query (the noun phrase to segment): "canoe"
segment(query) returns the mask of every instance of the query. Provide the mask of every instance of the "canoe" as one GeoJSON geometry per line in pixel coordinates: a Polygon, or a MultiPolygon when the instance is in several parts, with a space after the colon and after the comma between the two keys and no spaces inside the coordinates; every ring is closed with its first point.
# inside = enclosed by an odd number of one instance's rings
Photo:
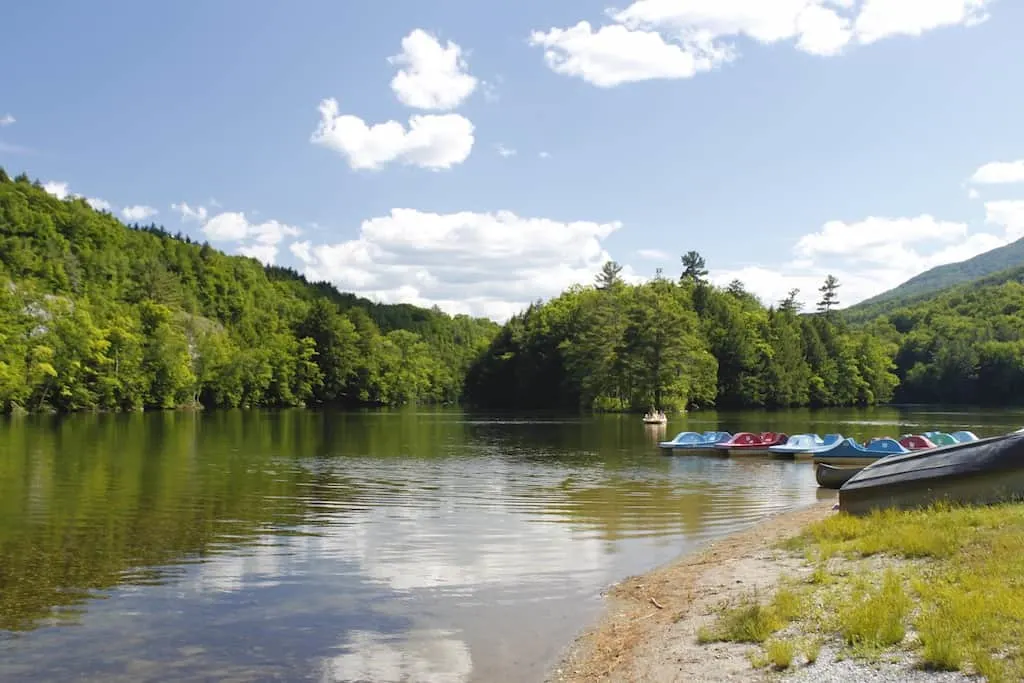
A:
{"type": "Polygon", "coordinates": [[[789,437],[785,434],[770,432],[765,432],[758,434],[746,432],[739,432],[731,437],[728,441],[716,444],[716,448],[731,456],[746,455],[750,456],[757,455],[771,455],[769,447],[784,444],[789,437]]]}
{"type": "Polygon", "coordinates": [[[824,464],[818,464],[815,471],[817,484],[823,488],[837,490],[851,478],[865,468],[855,466],[845,467],[841,467],[824,464]]]}
{"type": "Polygon", "coordinates": [[[839,494],[839,509],[855,514],[864,514],[873,509],[897,508],[908,509],[926,506],[940,500],[956,503],[981,505],[1024,499],[1024,432],[1014,432],[1009,434],[923,451],[888,456],[859,472],[843,485],[839,494]]]}
{"type": "Polygon", "coordinates": [[[867,465],[881,458],[889,455],[906,453],[910,452],[897,441],[890,438],[882,438],[874,439],[863,446],[850,437],[826,449],[813,453],[813,461],[816,465],[822,463],[838,466],[861,465],[867,465]]]}
{"type": "Polygon", "coordinates": [[[644,416],[643,419],[644,424],[652,425],[667,424],[667,417],[661,416],[644,416]]]}
{"type": "Polygon", "coordinates": [[[772,456],[794,458],[802,456],[806,456],[827,448],[842,440],[842,434],[828,434],[823,438],[816,434],[800,434],[791,436],[784,444],[770,446],[768,450],[772,456]]]}
{"type": "Polygon", "coordinates": [[[681,432],[669,441],[658,442],[659,448],[672,454],[707,452],[714,449],[715,445],[728,440],[732,436],[727,432],[709,431],[704,433],[690,432],[681,432]]]}

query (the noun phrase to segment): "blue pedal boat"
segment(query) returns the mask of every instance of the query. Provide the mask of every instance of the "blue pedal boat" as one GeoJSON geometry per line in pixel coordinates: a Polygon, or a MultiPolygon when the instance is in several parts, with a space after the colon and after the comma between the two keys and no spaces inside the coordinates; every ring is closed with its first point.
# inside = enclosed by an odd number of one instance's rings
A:
{"type": "Polygon", "coordinates": [[[671,441],[663,441],[658,444],[659,448],[671,454],[688,452],[692,453],[713,452],[716,444],[728,441],[732,436],[729,432],[709,431],[701,433],[688,431],[678,433],[671,441]]]}
{"type": "Polygon", "coordinates": [[[769,447],[769,451],[774,457],[794,458],[805,457],[826,449],[843,440],[843,436],[839,434],[826,434],[824,439],[817,434],[797,434],[789,437],[786,443],[769,447]]]}
{"type": "Polygon", "coordinates": [[[894,439],[885,437],[871,440],[867,445],[861,445],[851,438],[845,439],[827,448],[813,454],[813,460],[815,464],[827,464],[835,466],[867,465],[887,456],[897,454],[903,454],[911,452],[894,439]]]}

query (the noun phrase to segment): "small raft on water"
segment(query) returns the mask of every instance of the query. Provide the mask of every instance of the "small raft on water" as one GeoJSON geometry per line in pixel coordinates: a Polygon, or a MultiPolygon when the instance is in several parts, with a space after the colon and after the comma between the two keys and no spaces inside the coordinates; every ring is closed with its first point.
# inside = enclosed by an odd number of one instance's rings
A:
{"type": "Polygon", "coordinates": [[[888,456],[866,467],[843,484],[839,493],[839,509],[854,514],[865,514],[872,510],[889,508],[906,509],[924,507],[936,501],[981,505],[1010,501],[1024,500],[1024,431],[938,448],[888,456]]]}
{"type": "Polygon", "coordinates": [[[662,425],[667,423],[667,417],[664,412],[660,411],[647,412],[643,417],[643,423],[646,425],[662,425]]]}

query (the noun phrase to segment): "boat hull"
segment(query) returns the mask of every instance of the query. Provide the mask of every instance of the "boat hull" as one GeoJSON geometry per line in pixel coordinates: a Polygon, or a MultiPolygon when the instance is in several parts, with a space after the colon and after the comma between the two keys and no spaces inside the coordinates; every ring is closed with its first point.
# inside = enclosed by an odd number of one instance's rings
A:
{"type": "Polygon", "coordinates": [[[886,454],[880,454],[877,456],[870,456],[866,457],[862,456],[825,456],[817,454],[813,456],[813,464],[818,465],[824,464],[835,467],[863,467],[877,461],[886,456],[886,454]]]}
{"type": "Polygon", "coordinates": [[[1024,500],[1024,434],[1014,433],[1008,435],[888,457],[854,476],[840,488],[839,505],[841,510],[854,514],[865,514],[874,509],[910,509],[923,507],[938,501],[972,505],[984,505],[1002,502],[1024,500]]]}
{"type": "Polygon", "coordinates": [[[681,444],[670,447],[662,447],[662,450],[668,454],[675,455],[688,455],[717,454],[718,449],[706,446],[694,445],[681,444]]]}
{"type": "Polygon", "coordinates": [[[815,454],[815,450],[795,450],[770,450],[769,452],[772,457],[780,459],[795,460],[808,460],[814,458],[815,454]]]}
{"type": "Polygon", "coordinates": [[[732,457],[755,456],[768,456],[773,454],[769,449],[769,446],[755,446],[753,447],[731,447],[727,449],[727,454],[732,457]]]}
{"type": "Polygon", "coordinates": [[[838,467],[826,464],[820,464],[816,466],[816,480],[819,486],[827,489],[838,490],[851,478],[864,468],[858,466],[842,467],[838,467]]]}

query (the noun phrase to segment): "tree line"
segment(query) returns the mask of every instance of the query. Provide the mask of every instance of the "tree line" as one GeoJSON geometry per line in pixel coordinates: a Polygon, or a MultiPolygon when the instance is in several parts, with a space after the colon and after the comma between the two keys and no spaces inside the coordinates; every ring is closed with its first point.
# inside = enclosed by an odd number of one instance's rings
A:
{"type": "Polygon", "coordinates": [[[682,255],[680,276],[671,281],[659,271],[651,282],[634,286],[622,282],[620,265],[609,261],[592,286],[576,286],[546,303],[535,303],[500,327],[493,322],[407,305],[382,305],[339,291],[327,282],[309,282],[291,268],[265,267],[253,259],[229,255],[153,225],[129,227],[78,199],[58,200],[24,175],[11,179],[0,168],[0,411],[131,410],[185,406],[225,407],[290,406],[335,403],[347,406],[462,402],[484,408],[633,410],[710,407],[727,408],[862,405],[884,402],[1020,404],[1024,390],[1024,275],[1011,271],[904,304],[863,308],[853,318],[838,310],[840,282],[830,274],[822,285],[815,312],[801,312],[796,290],[767,308],[737,280],[721,288],[708,283],[706,263],[697,251],[682,255]]]}
{"type": "Polygon", "coordinates": [[[898,381],[892,360],[898,344],[869,330],[849,328],[835,312],[840,284],[831,274],[822,286],[817,314],[801,315],[797,289],[776,305],[767,308],[737,280],[722,289],[708,282],[705,260],[693,250],[682,257],[682,273],[677,281],[669,280],[659,271],[652,281],[639,285],[626,285],[615,262],[606,263],[593,286],[577,286],[546,303],[537,303],[510,319],[481,358],[469,368],[465,390],[468,401],[485,408],[642,410],[652,407],[672,409],[710,407],[731,408],[868,405],[891,400],[898,381]]]}
{"type": "Polygon", "coordinates": [[[255,259],[227,255],[180,234],[175,237],[155,225],[126,227],[109,213],[95,211],[81,199],[57,200],[24,175],[12,179],[0,168],[0,412],[32,411],[125,410],[187,406],[221,407],[294,406],[331,402],[346,405],[397,405],[415,402],[455,402],[461,398],[465,373],[499,330],[494,322],[403,305],[386,307],[336,290],[327,283],[311,283],[289,269],[265,268],[255,259]]]}

